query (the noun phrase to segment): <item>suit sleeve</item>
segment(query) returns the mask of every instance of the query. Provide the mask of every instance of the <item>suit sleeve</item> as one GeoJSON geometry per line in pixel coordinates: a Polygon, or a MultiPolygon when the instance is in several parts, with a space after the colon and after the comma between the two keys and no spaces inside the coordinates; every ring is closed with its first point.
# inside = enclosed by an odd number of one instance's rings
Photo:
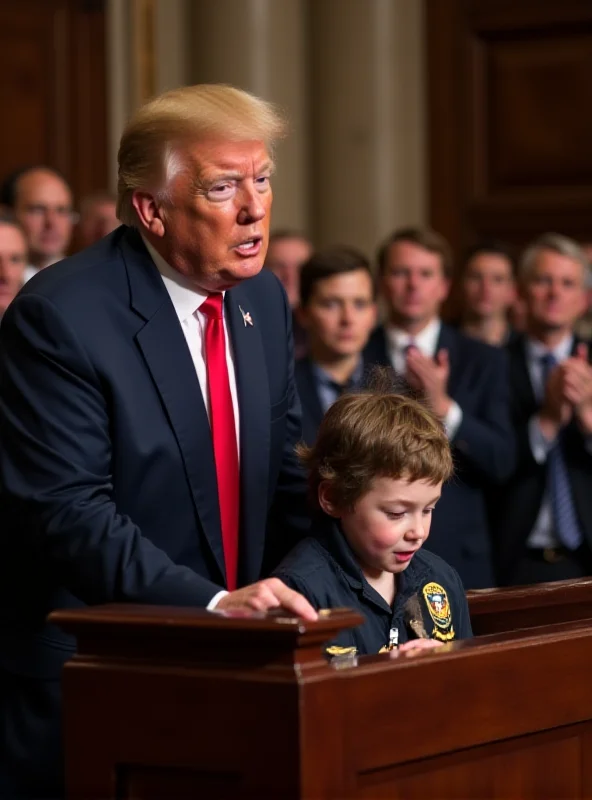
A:
{"type": "Polygon", "coordinates": [[[52,303],[45,298],[27,292],[16,299],[3,318],[0,354],[0,472],[5,513],[19,521],[18,541],[5,542],[4,552],[31,553],[31,558],[42,559],[50,581],[63,585],[85,603],[127,602],[205,606],[220,588],[187,568],[176,564],[144,536],[133,520],[118,511],[110,473],[111,453],[110,426],[105,390],[85,350],[52,303]]]}
{"type": "Polygon", "coordinates": [[[481,399],[478,409],[463,409],[461,401],[462,420],[452,442],[467,460],[492,482],[501,483],[512,473],[515,463],[515,451],[514,434],[510,417],[510,390],[507,354],[501,349],[488,348],[491,352],[483,353],[480,378],[481,384],[481,399]]]}

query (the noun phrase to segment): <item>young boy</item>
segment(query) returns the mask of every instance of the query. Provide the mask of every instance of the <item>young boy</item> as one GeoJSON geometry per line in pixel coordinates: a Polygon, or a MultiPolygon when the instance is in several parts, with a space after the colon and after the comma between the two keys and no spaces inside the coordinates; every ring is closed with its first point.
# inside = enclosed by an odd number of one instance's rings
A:
{"type": "Polygon", "coordinates": [[[301,445],[298,453],[308,470],[311,494],[318,512],[310,537],[302,541],[277,568],[274,575],[305,596],[316,609],[353,607],[365,614],[366,622],[358,628],[341,632],[326,650],[331,656],[345,651],[368,655],[418,639],[405,650],[472,636],[465,592],[457,572],[436,555],[420,549],[429,536],[431,518],[443,484],[452,474],[451,450],[443,426],[431,411],[415,400],[378,387],[357,394],[343,395],[329,408],[321,424],[316,442],[311,448],[301,445]]]}

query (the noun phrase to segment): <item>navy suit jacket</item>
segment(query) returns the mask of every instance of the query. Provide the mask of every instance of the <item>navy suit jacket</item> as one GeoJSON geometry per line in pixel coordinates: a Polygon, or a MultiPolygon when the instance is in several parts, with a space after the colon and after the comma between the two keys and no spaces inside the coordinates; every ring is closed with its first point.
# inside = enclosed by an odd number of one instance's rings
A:
{"type": "Polygon", "coordinates": [[[295,377],[302,410],[302,440],[311,447],[316,438],[320,424],[323,418],[324,414],[319,396],[311,359],[306,355],[295,362],[295,377]]]}
{"type": "MultiPolygon", "coordinates": [[[[76,646],[73,640],[44,622],[49,612],[58,607],[117,602],[204,606],[226,584],[212,442],[205,405],[189,350],[168,292],[138,233],[123,226],[98,244],[38,274],[24,287],[3,318],[0,337],[0,516],[0,673],[48,681],[59,679],[62,664],[76,646]]],[[[291,313],[279,281],[268,270],[226,292],[225,313],[234,352],[240,417],[240,462],[241,492],[239,584],[258,580],[264,567],[273,568],[307,528],[305,480],[292,449],[300,437],[300,408],[294,382],[291,313]],[[246,325],[239,306],[251,315],[253,325],[246,325]]],[[[60,734],[39,719],[31,724],[30,741],[0,743],[16,753],[22,744],[30,768],[47,743],[42,739],[60,734]]]]}
{"type": "MultiPolygon", "coordinates": [[[[455,466],[455,475],[445,486],[434,514],[427,548],[441,556],[458,571],[466,588],[481,588],[494,585],[491,537],[488,524],[486,494],[489,486],[503,482],[513,470],[515,455],[514,439],[510,421],[510,406],[507,355],[502,348],[495,348],[468,337],[443,323],[437,347],[448,350],[450,366],[448,393],[459,405],[463,412],[462,421],[451,443],[455,466]]],[[[390,365],[384,329],[380,327],[373,333],[365,353],[366,362],[390,365]]]]}
{"type": "MultiPolygon", "coordinates": [[[[500,490],[492,507],[493,523],[499,531],[498,552],[498,563],[501,583],[512,583],[512,568],[526,551],[526,543],[538,516],[547,481],[547,465],[534,460],[530,444],[528,426],[530,418],[540,410],[541,404],[535,396],[528,369],[525,337],[519,337],[508,346],[512,396],[512,417],[517,445],[517,464],[508,481],[500,490]]],[[[592,457],[585,438],[575,422],[571,422],[563,431],[563,453],[569,475],[575,509],[587,543],[592,549],[592,457]]],[[[574,344],[574,352],[580,340],[576,340],[574,344]]]]}

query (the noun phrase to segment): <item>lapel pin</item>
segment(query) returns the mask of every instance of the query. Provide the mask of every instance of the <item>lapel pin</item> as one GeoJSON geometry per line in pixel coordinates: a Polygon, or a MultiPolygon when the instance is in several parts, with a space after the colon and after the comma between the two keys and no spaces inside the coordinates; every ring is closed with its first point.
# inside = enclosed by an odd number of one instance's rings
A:
{"type": "Polygon", "coordinates": [[[248,325],[253,326],[253,321],[250,312],[245,312],[239,304],[239,309],[242,315],[245,327],[248,325]]]}

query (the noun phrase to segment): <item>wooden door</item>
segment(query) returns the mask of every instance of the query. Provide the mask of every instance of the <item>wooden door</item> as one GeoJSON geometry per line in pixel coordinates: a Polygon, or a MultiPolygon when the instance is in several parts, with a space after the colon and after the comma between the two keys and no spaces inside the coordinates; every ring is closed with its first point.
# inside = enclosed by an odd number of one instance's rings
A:
{"type": "Polygon", "coordinates": [[[592,240],[592,0],[426,0],[428,84],[430,223],[450,240],[457,251],[482,236],[497,236],[519,246],[543,231],[553,230],[584,240],[592,240]]]}
{"type": "Polygon", "coordinates": [[[2,111],[0,159],[0,180],[19,167],[35,163],[47,164],[61,170],[72,186],[76,197],[107,187],[107,96],[105,37],[105,3],[101,0],[0,0],[0,107],[2,111]]]}

